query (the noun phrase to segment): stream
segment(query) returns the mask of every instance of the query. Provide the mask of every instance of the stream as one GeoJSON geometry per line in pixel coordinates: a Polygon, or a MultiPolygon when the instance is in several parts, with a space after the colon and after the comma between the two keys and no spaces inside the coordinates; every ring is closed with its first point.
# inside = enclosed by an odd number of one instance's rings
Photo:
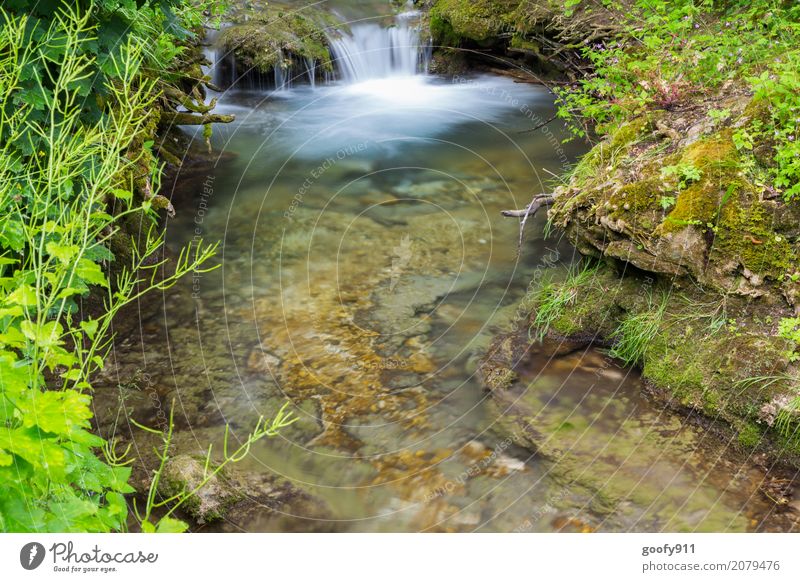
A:
{"type": "Polygon", "coordinates": [[[391,27],[362,21],[333,41],[338,80],[312,84],[302,77],[274,88],[233,88],[221,94],[217,112],[237,114],[235,123],[215,127],[211,142],[217,161],[202,175],[187,176],[177,187],[191,203],[175,204],[179,214],[167,224],[167,245],[175,251],[195,240],[221,241],[215,272],[199,274],[140,307],[135,330],[118,336],[105,383],[95,399],[102,427],[102,408],[124,409],[139,421],[157,427],[174,400],[177,448],[201,456],[210,442],[219,443],[226,422],[237,440],[244,438],[260,416],[271,417],[287,399],[300,420],[276,437],[259,442],[235,470],[251,476],[271,475],[308,495],[302,503],[258,504],[200,529],[217,531],[746,531],[766,527],[773,507],[759,491],[764,474],[698,425],[647,401],[637,372],[619,367],[593,347],[554,358],[551,351],[534,348],[522,364],[513,393],[531,409],[530,418],[549,443],[545,450],[527,450],[512,443],[501,403],[493,402],[475,370],[493,335],[511,329],[521,299],[545,266],[566,267],[576,259],[574,250],[555,233],[546,239],[544,215],[527,223],[524,245],[518,253],[518,220],[502,218],[501,209],[522,208],[574,162],[585,146],[561,143],[568,135],[560,122],[524,133],[554,115],[553,96],[543,87],[493,75],[447,79],[425,74],[425,50],[419,47],[414,14],[405,14],[391,27]]]}

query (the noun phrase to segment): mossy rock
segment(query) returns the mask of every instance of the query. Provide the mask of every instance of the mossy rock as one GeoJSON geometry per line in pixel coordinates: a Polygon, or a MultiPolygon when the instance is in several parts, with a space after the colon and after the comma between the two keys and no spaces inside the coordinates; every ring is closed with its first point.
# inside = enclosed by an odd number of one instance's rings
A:
{"type": "Polygon", "coordinates": [[[495,39],[503,30],[508,29],[510,25],[509,16],[519,3],[512,0],[437,0],[430,11],[430,24],[431,34],[437,43],[456,47],[462,38],[481,43],[495,39]]]}
{"type": "Polygon", "coordinates": [[[221,519],[229,508],[242,499],[243,495],[227,482],[224,476],[220,474],[214,476],[195,493],[191,492],[199,486],[205,478],[205,468],[204,461],[185,454],[180,454],[169,460],[159,482],[159,493],[166,498],[181,494],[190,494],[182,507],[201,524],[221,519]]]}
{"type": "Polygon", "coordinates": [[[331,71],[333,67],[325,30],[336,23],[332,16],[323,11],[310,8],[299,10],[285,10],[278,5],[265,7],[256,6],[249,8],[240,7],[232,11],[232,25],[222,30],[219,41],[223,50],[234,55],[238,67],[246,71],[252,70],[263,74],[268,73],[276,67],[304,69],[305,63],[299,62],[304,59],[313,60],[319,71],[331,71]]]}

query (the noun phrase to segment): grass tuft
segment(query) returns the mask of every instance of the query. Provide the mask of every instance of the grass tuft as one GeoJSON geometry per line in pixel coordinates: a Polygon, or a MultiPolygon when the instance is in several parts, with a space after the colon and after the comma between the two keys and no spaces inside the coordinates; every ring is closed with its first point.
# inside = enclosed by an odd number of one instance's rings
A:
{"type": "Polygon", "coordinates": [[[613,357],[622,360],[626,366],[638,365],[642,363],[648,347],[658,332],[662,322],[668,301],[668,294],[663,294],[656,304],[651,294],[649,298],[649,304],[647,309],[640,313],[632,314],[625,318],[618,327],[611,335],[611,339],[614,343],[608,354],[613,357]]]}

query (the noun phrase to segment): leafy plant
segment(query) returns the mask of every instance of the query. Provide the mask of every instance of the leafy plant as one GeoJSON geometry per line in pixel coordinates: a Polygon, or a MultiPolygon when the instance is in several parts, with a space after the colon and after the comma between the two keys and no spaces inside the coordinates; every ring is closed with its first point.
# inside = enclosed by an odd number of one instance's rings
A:
{"type": "Polygon", "coordinates": [[[682,164],[666,166],[661,169],[661,174],[662,178],[678,177],[678,189],[685,189],[688,185],[701,179],[702,171],[691,164],[680,163],[682,164]]]}
{"type": "Polygon", "coordinates": [[[800,359],[800,354],[797,353],[796,349],[800,341],[800,318],[782,318],[778,324],[778,336],[792,342],[793,346],[786,354],[790,361],[794,362],[800,359]]]}
{"type": "MultiPolygon", "coordinates": [[[[152,81],[143,76],[151,48],[142,36],[128,35],[107,54],[95,54],[107,42],[97,24],[98,14],[112,2],[66,4],[46,18],[37,12],[15,15],[6,10],[28,3],[14,0],[0,8],[0,214],[0,427],[0,531],[114,531],[126,528],[130,468],[115,454],[111,445],[90,431],[92,374],[102,368],[111,342],[111,320],[122,307],[150,291],[167,289],[186,273],[213,269],[204,266],[217,247],[200,242],[183,250],[172,269],[155,257],[163,239],[156,227],[153,199],[135,200],[131,187],[142,153],[131,145],[143,137],[158,93],[152,81]],[[137,219],[143,226],[141,239],[130,242],[131,261],[108,270],[115,257],[109,246],[123,220],[137,219]],[[91,293],[105,297],[103,312],[92,316],[81,313],[80,302],[91,293]],[[103,103],[96,116],[87,116],[87,101],[103,103]],[[98,99],[86,99],[96,87],[98,99]]],[[[157,190],[159,167],[150,165],[148,178],[157,190]]],[[[120,2],[121,10],[132,10],[143,3],[120,2]]]]}

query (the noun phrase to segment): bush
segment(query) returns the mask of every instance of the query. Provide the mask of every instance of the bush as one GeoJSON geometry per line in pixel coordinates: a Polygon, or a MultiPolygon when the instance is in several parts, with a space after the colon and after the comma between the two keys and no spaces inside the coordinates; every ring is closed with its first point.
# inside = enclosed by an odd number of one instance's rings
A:
{"type": "MultiPolygon", "coordinates": [[[[110,320],[119,309],[152,289],[166,289],[185,273],[196,270],[214,253],[215,245],[184,249],[171,275],[159,279],[162,263],[152,259],[161,242],[150,200],[135,201],[130,171],[144,153],[130,144],[142,142],[158,92],[142,71],[157,58],[168,58],[175,51],[158,45],[164,35],[140,28],[154,24],[153,19],[115,35],[113,23],[126,15],[154,14],[156,4],[167,8],[175,2],[73,2],[47,14],[52,3],[12,0],[0,8],[0,137],[0,341],[0,514],[0,531],[78,531],[101,532],[126,529],[128,510],[124,495],[133,491],[128,484],[130,470],[111,445],[90,431],[92,373],[102,368],[110,342],[110,320]],[[104,266],[115,259],[107,244],[124,218],[137,214],[149,225],[139,246],[132,244],[132,263],[118,266],[111,281],[104,266]],[[79,303],[90,293],[105,295],[105,310],[94,317],[80,316],[79,303]],[[29,4],[38,6],[26,15],[22,9],[29,4]]],[[[159,167],[150,166],[152,184],[157,188],[159,167]]]]}

